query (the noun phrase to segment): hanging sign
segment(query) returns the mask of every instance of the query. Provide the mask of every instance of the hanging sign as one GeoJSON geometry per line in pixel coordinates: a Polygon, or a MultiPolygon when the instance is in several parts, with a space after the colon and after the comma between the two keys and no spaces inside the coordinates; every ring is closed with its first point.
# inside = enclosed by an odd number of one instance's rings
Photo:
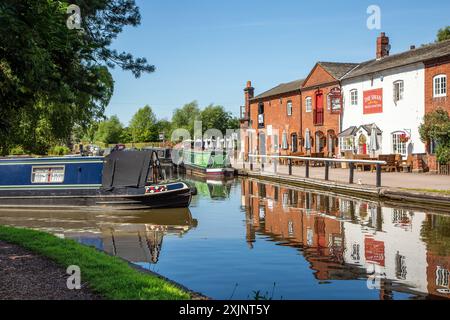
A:
{"type": "Polygon", "coordinates": [[[383,111],[383,90],[381,87],[380,89],[376,89],[367,91],[364,91],[363,99],[364,99],[363,109],[363,113],[366,114],[371,114],[382,113],[383,111]]]}

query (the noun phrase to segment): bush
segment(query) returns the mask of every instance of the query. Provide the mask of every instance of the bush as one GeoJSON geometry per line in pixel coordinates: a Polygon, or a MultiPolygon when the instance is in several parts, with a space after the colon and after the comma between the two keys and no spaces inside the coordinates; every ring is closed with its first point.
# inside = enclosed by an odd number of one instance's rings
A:
{"type": "Polygon", "coordinates": [[[68,147],[64,146],[55,146],[51,148],[49,152],[50,155],[59,156],[63,156],[69,154],[71,151],[68,147]]]}
{"type": "Polygon", "coordinates": [[[436,153],[437,161],[442,165],[448,164],[450,161],[450,146],[448,145],[439,145],[436,149],[436,153]]]}
{"type": "Polygon", "coordinates": [[[12,155],[25,155],[26,153],[22,147],[21,146],[18,146],[11,148],[9,154],[12,155]]]}

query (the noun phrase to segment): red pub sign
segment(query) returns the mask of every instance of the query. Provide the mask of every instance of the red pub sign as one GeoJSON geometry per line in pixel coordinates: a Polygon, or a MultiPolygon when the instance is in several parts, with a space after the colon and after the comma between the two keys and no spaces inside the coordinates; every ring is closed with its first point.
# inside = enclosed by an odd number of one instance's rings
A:
{"type": "Polygon", "coordinates": [[[363,107],[363,113],[365,114],[369,114],[382,113],[383,111],[383,90],[381,87],[380,89],[376,89],[372,90],[364,91],[364,95],[363,100],[364,100],[363,107]]]}

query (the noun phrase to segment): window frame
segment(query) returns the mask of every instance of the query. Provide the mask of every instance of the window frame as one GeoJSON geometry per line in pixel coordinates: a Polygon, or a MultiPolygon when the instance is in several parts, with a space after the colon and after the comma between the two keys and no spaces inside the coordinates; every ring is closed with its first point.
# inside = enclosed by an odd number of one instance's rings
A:
{"type": "Polygon", "coordinates": [[[287,116],[290,116],[288,117],[292,116],[293,112],[293,105],[291,100],[288,100],[286,106],[287,116]]]}
{"type": "Polygon", "coordinates": [[[305,112],[309,113],[312,112],[313,109],[312,104],[312,97],[309,96],[305,98],[305,112]]]}
{"type": "Polygon", "coordinates": [[[447,75],[445,74],[439,74],[433,77],[433,97],[436,98],[446,97],[447,95],[447,75]],[[437,91],[437,81],[440,80],[439,84],[439,88],[440,92],[438,94],[437,91]]]}
{"type": "Polygon", "coordinates": [[[358,90],[357,89],[354,89],[350,90],[350,105],[353,106],[358,106],[358,98],[359,98],[358,94],[358,90]]]}
{"type": "Polygon", "coordinates": [[[44,184],[48,185],[55,184],[63,184],[65,180],[65,165],[53,165],[55,166],[49,165],[43,165],[41,166],[32,166],[31,171],[31,175],[30,179],[32,184],[44,184]],[[35,169],[47,169],[47,177],[51,174],[51,170],[58,169],[62,169],[62,180],[60,181],[35,181],[35,169]]]}
{"type": "Polygon", "coordinates": [[[402,135],[406,134],[406,132],[402,131],[398,131],[391,133],[391,137],[392,149],[393,154],[399,154],[403,156],[407,156],[408,154],[408,142],[401,142],[400,137],[402,135]],[[400,152],[400,151],[404,151],[405,152],[400,152]]]}
{"type": "Polygon", "coordinates": [[[402,80],[398,80],[393,82],[393,94],[394,102],[396,102],[400,101],[404,99],[404,81],[402,80]],[[397,90],[398,88],[398,92],[397,90]]]}

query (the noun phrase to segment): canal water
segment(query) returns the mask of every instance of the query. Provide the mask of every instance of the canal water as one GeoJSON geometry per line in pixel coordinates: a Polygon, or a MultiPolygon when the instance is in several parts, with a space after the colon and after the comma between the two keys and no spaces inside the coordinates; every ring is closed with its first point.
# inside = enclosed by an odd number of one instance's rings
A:
{"type": "Polygon", "coordinates": [[[377,203],[354,198],[275,185],[249,179],[235,180],[226,183],[196,179],[190,181],[199,191],[189,209],[124,212],[7,210],[0,211],[0,224],[27,227],[47,231],[62,237],[74,239],[86,245],[94,246],[111,254],[119,256],[143,267],[159,273],[194,290],[216,299],[399,299],[450,298],[449,280],[450,276],[450,217],[429,212],[421,212],[381,206],[377,203]]]}

